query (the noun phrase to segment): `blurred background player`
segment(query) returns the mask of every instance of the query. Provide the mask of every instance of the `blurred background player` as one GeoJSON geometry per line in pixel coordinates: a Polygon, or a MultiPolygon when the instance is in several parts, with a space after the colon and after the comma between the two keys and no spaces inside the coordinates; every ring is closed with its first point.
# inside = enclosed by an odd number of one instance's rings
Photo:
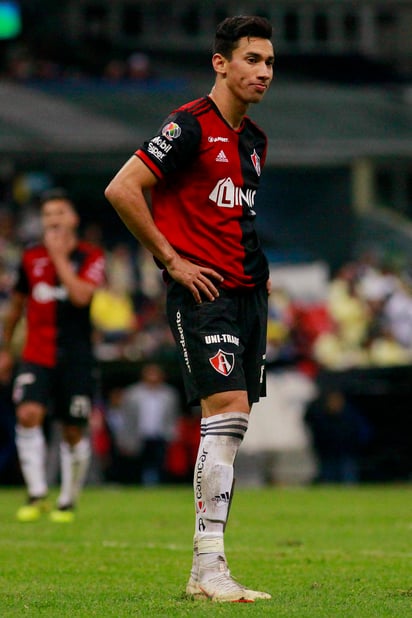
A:
{"type": "Polygon", "coordinates": [[[86,433],[93,394],[93,361],[89,308],[95,289],[102,284],[104,276],[104,254],[97,246],[79,240],[77,233],[79,218],[73,203],[63,190],[55,189],[42,196],[41,203],[42,243],[27,248],[23,253],[17,281],[12,293],[9,310],[5,317],[3,336],[4,350],[9,353],[14,331],[24,314],[26,319],[26,336],[14,383],[13,396],[16,407],[16,443],[22,474],[27,487],[28,502],[17,511],[17,519],[22,522],[35,521],[47,507],[46,455],[47,447],[43,428],[49,407],[62,424],[62,437],[60,445],[61,487],[56,507],[49,515],[53,522],[69,522],[73,520],[75,503],[86,476],[90,459],[90,444],[86,433]]]}
{"type": "Polygon", "coordinates": [[[252,405],[264,394],[264,379],[269,281],[268,263],[256,234],[254,201],[267,151],[267,137],[246,115],[249,105],[260,102],[272,82],[274,57],[271,25],[264,17],[238,16],[223,21],[217,28],[212,61],[216,81],[209,95],[183,105],[167,118],[156,135],[142,146],[125,164],[106,189],[106,196],[133,234],[155,257],[167,281],[167,314],[179,354],[188,403],[200,401],[202,410],[201,439],[194,475],[194,490],[196,514],[192,571],[186,589],[188,595],[220,601],[239,602],[270,598],[269,594],[244,587],[231,577],[225,556],[224,533],[233,492],[234,462],[247,428],[252,405]],[[144,196],[147,189],[152,191],[152,216],[144,196]]]}

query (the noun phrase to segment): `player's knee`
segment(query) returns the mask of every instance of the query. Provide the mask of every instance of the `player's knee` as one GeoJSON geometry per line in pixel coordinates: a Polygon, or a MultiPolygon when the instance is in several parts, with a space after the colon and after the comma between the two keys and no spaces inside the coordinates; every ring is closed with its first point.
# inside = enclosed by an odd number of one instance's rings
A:
{"type": "Polygon", "coordinates": [[[28,428],[32,428],[41,425],[43,421],[45,412],[43,406],[35,402],[26,402],[21,404],[17,407],[16,414],[17,419],[18,423],[23,427],[28,428]]]}
{"type": "Polygon", "coordinates": [[[250,413],[250,404],[249,406],[247,391],[238,390],[236,391],[227,391],[216,393],[201,400],[202,409],[202,413],[205,418],[217,414],[229,412],[237,412],[250,413]]]}

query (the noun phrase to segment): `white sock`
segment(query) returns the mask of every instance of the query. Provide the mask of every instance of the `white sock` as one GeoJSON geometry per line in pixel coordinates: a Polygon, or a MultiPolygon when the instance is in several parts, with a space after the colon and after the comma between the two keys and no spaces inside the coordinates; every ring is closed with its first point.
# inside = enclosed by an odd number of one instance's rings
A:
{"type": "Polygon", "coordinates": [[[44,435],[41,427],[26,428],[20,425],[16,425],[16,446],[18,453],[22,474],[27,487],[29,497],[41,497],[46,495],[48,490],[46,478],[46,445],[44,435]]]}
{"type": "MultiPolygon", "coordinates": [[[[194,535],[193,542],[193,558],[191,572],[191,578],[195,580],[197,579],[198,565],[197,555],[198,551],[198,544],[197,527],[198,523],[196,518],[194,535]]],[[[201,452],[205,433],[205,420],[207,419],[202,418],[200,425],[200,438],[199,447],[198,451],[197,458],[198,459],[201,452]]]]}
{"type": "Polygon", "coordinates": [[[57,502],[59,507],[70,505],[74,506],[85,480],[88,469],[91,456],[91,452],[89,440],[84,437],[75,445],[71,446],[63,440],[60,445],[61,479],[61,491],[57,502]]]}
{"type": "Polygon", "coordinates": [[[233,485],[235,458],[248,426],[249,415],[245,413],[230,412],[212,416],[203,420],[204,436],[200,446],[194,473],[194,490],[196,514],[195,542],[199,556],[206,554],[216,554],[224,555],[224,545],[223,540],[224,530],[228,515],[233,485]]]}

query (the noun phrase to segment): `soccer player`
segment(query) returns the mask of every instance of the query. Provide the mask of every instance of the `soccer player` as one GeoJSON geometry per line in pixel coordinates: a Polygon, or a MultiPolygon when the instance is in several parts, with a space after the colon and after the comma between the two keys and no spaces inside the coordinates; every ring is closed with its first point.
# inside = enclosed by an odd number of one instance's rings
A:
{"type": "Polygon", "coordinates": [[[255,197],[266,155],[267,141],[264,133],[246,115],[249,105],[260,102],[272,82],[274,57],[271,25],[264,17],[236,16],[224,20],[217,28],[212,59],[216,79],[209,95],[183,105],[168,116],[155,136],[143,144],[118,172],[104,193],[130,231],[151,252],[162,269],[167,283],[167,314],[178,348],[188,403],[200,400],[202,412],[201,439],[194,473],[195,523],[193,567],[186,589],[187,594],[219,601],[253,601],[259,598],[270,598],[270,594],[247,589],[232,578],[225,558],[224,533],[233,491],[234,460],[246,431],[252,405],[263,395],[269,277],[268,264],[255,231],[255,197]],[[152,212],[144,196],[148,188],[152,192],[152,212]]]}
{"type": "Polygon", "coordinates": [[[45,194],[41,203],[41,220],[43,232],[43,243],[28,248],[23,252],[18,278],[12,294],[9,310],[5,320],[3,336],[3,348],[9,352],[14,330],[24,313],[26,317],[26,338],[14,383],[13,396],[16,407],[16,445],[22,472],[28,490],[28,502],[17,511],[17,519],[22,522],[36,521],[46,508],[48,490],[46,476],[46,444],[43,426],[49,406],[53,404],[53,412],[62,424],[62,440],[60,446],[61,488],[56,507],[50,514],[51,521],[66,523],[73,520],[76,501],[86,475],[90,458],[90,447],[86,430],[91,409],[93,390],[93,362],[89,308],[95,289],[102,284],[104,275],[104,255],[99,247],[80,241],[77,235],[79,217],[72,202],[64,192],[56,189],[45,194]]]}

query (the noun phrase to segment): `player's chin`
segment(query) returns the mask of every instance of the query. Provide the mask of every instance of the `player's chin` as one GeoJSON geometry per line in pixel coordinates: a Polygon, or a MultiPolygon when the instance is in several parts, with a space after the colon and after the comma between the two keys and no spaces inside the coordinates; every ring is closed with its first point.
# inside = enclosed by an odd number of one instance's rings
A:
{"type": "Polygon", "coordinates": [[[256,93],[251,96],[249,102],[253,104],[255,103],[259,103],[262,99],[264,96],[266,91],[263,91],[265,92],[256,93]]]}

